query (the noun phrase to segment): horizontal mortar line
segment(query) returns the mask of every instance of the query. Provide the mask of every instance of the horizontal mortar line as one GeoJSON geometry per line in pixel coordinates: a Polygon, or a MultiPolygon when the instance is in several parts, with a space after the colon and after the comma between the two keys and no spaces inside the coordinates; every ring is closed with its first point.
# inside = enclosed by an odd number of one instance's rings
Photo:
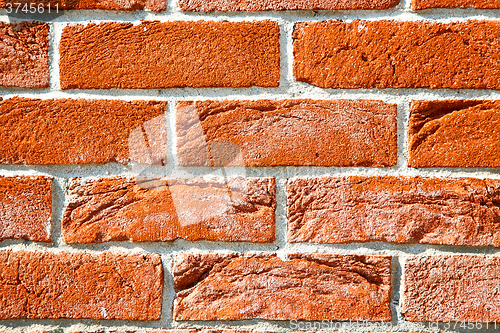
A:
{"type": "MultiPolygon", "coordinates": [[[[142,20],[155,20],[162,21],[180,20],[191,21],[198,20],[219,21],[226,20],[235,22],[267,19],[278,20],[287,20],[291,22],[316,21],[322,20],[337,19],[349,21],[354,19],[377,20],[391,19],[402,20],[425,20],[441,22],[448,22],[456,20],[485,19],[492,20],[500,18],[500,9],[430,9],[422,11],[416,11],[397,7],[389,10],[325,10],[313,11],[309,10],[289,11],[266,11],[200,12],[187,12],[170,10],[162,12],[135,11],[85,10],[66,10],[59,16],[48,21],[52,23],[67,23],[84,24],[104,22],[125,22],[138,23],[142,20]]],[[[0,12],[0,20],[4,21],[39,20],[44,20],[43,15],[9,16],[3,8],[0,12]]]]}
{"type": "Polygon", "coordinates": [[[470,89],[453,90],[449,89],[406,88],[398,89],[391,88],[385,89],[323,89],[307,85],[296,85],[286,88],[232,88],[195,88],[149,89],[145,90],[115,89],[103,91],[95,89],[91,90],[79,90],[67,91],[57,90],[29,91],[20,89],[0,88],[0,96],[6,99],[17,96],[26,98],[49,99],[59,99],[63,98],[78,99],[105,99],[130,101],[135,100],[153,100],[177,102],[191,100],[195,101],[210,100],[231,100],[240,99],[245,100],[268,99],[324,99],[328,100],[349,99],[375,99],[393,102],[408,102],[412,100],[447,100],[468,99],[491,100],[500,99],[500,90],[470,89]]]}
{"type": "Polygon", "coordinates": [[[67,252],[72,253],[85,253],[100,254],[104,252],[135,254],[141,254],[145,253],[167,255],[173,258],[177,255],[182,253],[201,254],[218,253],[222,254],[231,253],[262,253],[283,255],[297,253],[317,253],[351,255],[349,254],[386,255],[403,258],[417,256],[444,255],[477,255],[500,256],[500,247],[484,246],[439,245],[415,243],[394,243],[379,241],[366,242],[362,243],[356,242],[341,244],[303,243],[291,243],[285,242],[283,247],[279,248],[273,243],[264,244],[241,242],[190,241],[179,239],[175,241],[149,242],[115,241],[102,243],[80,244],[46,244],[16,240],[7,240],[0,242],[0,251],[12,250],[16,251],[41,251],[53,253],[67,252]]]}
{"type": "MultiPolygon", "coordinates": [[[[393,168],[345,167],[288,167],[229,167],[223,168],[227,176],[232,177],[271,177],[288,179],[289,178],[303,177],[340,176],[392,176],[411,177],[415,176],[430,177],[462,177],[481,178],[485,176],[500,178],[500,168],[445,168],[413,169],[402,166],[393,168]]],[[[0,165],[0,175],[13,175],[26,176],[45,175],[60,178],[72,178],[76,177],[91,178],[101,177],[106,178],[118,176],[129,177],[136,176],[139,169],[134,170],[131,165],[119,165],[115,163],[101,165],[52,165],[48,166],[28,165],[0,165]]],[[[207,176],[222,177],[222,168],[194,167],[176,167],[174,175],[169,173],[170,169],[159,166],[147,166],[143,173],[152,178],[195,178],[201,176],[207,176]]]]}

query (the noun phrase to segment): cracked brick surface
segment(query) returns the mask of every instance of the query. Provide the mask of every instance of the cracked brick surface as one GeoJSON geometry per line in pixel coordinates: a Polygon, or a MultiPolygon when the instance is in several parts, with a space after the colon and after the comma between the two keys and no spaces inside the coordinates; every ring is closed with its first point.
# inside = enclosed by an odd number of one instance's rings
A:
{"type": "Polygon", "coordinates": [[[500,89],[500,69],[497,65],[500,61],[500,22],[492,20],[486,21],[474,20],[452,23],[440,23],[423,21],[403,22],[385,20],[375,21],[356,20],[350,23],[330,20],[326,21],[296,23],[293,35],[294,41],[294,60],[293,71],[296,79],[322,88],[345,88],[349,89],[368,88],[405,88],[500,89]]]}
{"type": "Polygon", "coordinates": [[[411,112],[409,124],[409,167],[500,167],[500,101],[458,101],[412,101],[411,106],[411,112]]]}
{"type": "Polygon", "coordinates": [[[169,180],[114,177],[86,181],[76,178],[69,182],[68,189],[71,199],[63,214],[62,231],[65,243],[84,243],[127,240],[136,241],[169,241],[181,238],[193,241],[204,240],[233,242],[237,241],[256,242],[274,242],[276,195],[274,178],[245,178],[169,180]]]}
{"type": "Polygon", "coordinates": [[[395,104],[388,104],[380,101],[360,100],[298,100],[219,101],[179,102],[177,106],[176,124],[177,136],[177,150],[180,165],[187,166],[370,166],[375,167],[396,165],[397,155],[397,125],[396,120],[397,108],[395,104]]]}
{"type": "Polygon", "coordinates": [[[256,318],[278,320],[317,320],[330,319],[335,320],[364,319],[370,321],[387,321],[391,319],[390,301],[391,257],[381,256],[310,254],[290,254],[286,260],[267,254],[244,255],[232,254],[212,254],[198,255],[186,254],[177,256],[173,269],[174,283],[177,293],[174,308],[174,320],[235,320],[256,318]]]}
{"type": "Polygon", "coordinates": [[[161,311],[161,297],[163,281],[163,272],[159,255],[147,254],[116,254],[108,252],[100,254],[57,252],[0,251],[0,319],[33,318],[111,319],[142,320],[159,320],[161,311]]]}
{"type": "Polygon", "coordinates": [[[381,177],[355,177],[341,178],[332,177],[312,178],[301,178],[289,180],[287,189],[288,195],[288,238],[290,242],[339,243],[378,241],[385,241],[397,243],[414,243],[468,246],[500,246],[500,180],[463,178],[381,177]]]}

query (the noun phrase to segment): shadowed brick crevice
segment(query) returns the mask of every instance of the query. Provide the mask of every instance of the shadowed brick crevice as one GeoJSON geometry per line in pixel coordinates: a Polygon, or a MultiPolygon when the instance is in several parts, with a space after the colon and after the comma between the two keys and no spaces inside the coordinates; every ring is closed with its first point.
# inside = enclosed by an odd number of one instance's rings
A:
{"type": "Polygon", "coordinates": [[[411,105],[411,112],[409,124],[409,166],[414,167],[500,167],[500,142],[499,138],[500,128],[500,101],[414,101],[411,105]]]}

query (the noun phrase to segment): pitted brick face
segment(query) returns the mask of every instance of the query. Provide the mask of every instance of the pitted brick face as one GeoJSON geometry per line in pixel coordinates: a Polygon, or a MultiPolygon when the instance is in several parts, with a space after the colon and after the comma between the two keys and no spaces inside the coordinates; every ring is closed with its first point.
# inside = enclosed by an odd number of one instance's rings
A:
{"type": "Polygon", "coordinates": [[[469,168],[473,167],[492,168],[500,167],[500,101],[412,101],[411,106],[411,112],[409,124],[409,166],[418,168],[431,167],[458,167],[469,168]]]}
{"type": "Polygon", "coordinates": [[[432,8],[465,8],[488,9],[493,9],[500,8],[500,0],[412,0],[412,9],[417,10],[427,9],[432,8]]]}
{"type": "Polygon", "coordinates": [[[488,21],[472,20],[447,24],[425,21],[405,22],[381,20],[377,21],[366,21],[356,20],[352,22],[332,21],[308,22],[296,23],[293,35],[294,41],[294,75],[296,79],[322,88],[344,88],[348,89],[371,88],[415,88],[490,89],[500,89],[500,42],[500,22],[492,20],[488,21]]]}
{"type": "Polygon", "coordinates": [[[500,281],[500,257],[488,257],[477,255],[437,255],[435,256],[423,256],[409,257],[404,266],[404,287],[402,308],[405,319],[409,321],[442,322],[450,321],[478,323],[495,322],[500,321],[500,310],[498,306],[500,299],[498,288],[500,281]]]}
{"type": "Polygon", "coordinates": [[[52,202],[52,178],[40,176],[20,176],[18,177],[0,177],[0,241],[6,239],[24,239],[41,242],[51,242],[52,202]]]}
{"type": "Polygon", "coordinates": [[[383,256],[338,255],[320,254],[292,254],[285,260],[269,254],[245,255],[219,255],[215,254],[197,255],[186,254],[176,257],[173,274],[175,286],[178,291],[174,308],[174,320],[239,320],[243,319],[300,320],[352,320],[387,321],[391,320],[390,300],[391,282],[391,257],[383,256]]]}
{"type": "Polygon", "coordinates": [[[286,10],[356,10],[387,9],[396,6],[400,0],[249,0],[245,1],[237,0],[179,0],[179,5],[183,11],[266,11],[271,10],[275,11],[286,10]]]}
{"type": "Polygon", "coordinates": [[[60,44],[60,77],[62,89],[107,89],[111,88],[130,89],[152,89],[182,87],[275,87],[279,85],[280,74],[279,27],[276,21],[230,22],[197,21],[193,22],[175,21],[173,22],[144,22],[138,26],[128,23],[109,23],[69,26],[64,28],[60,44]]]}
{"type": "Polygon", "coordinates": [[[49,86],[49,59],[48,55],[49,43],[49,25],[45,23],[32,22],[34,23],[25,22],[14,24],[0,22],[0,86],[27,88],[44,88],[49,86]]]}

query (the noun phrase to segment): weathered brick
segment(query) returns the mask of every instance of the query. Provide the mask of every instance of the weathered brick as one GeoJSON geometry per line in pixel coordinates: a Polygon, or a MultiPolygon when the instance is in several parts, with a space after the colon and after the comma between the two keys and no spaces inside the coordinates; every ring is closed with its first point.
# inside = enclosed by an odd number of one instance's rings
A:
{"type": "Polygon", "coordinates": [[[68,190],[72,198],[64,212],[62,223],[64,240],[68,243],[85,243],[118,240],[145,241],[167,241],[182,238],[193,241],[197,240],[263,242],[274,242],[276,196],[274,178],[187,179],[183,180],[146,180],[142,184],[140,179],[128,178],[104,178],[94,181],[85,182],[77,178],[70,181],[68,190]]]}
{"type": "Polygon", "coordinates": [[[411,105],[411,112],[409,124],[409,160],[408,165],[412,167],[500,167],[500,101],[414,101],[411,105]]]}
{"type": "Polygon", "coordinates": [[[164,114],[167,102],[149,101],[139,101],[129,102],[114,100],[56,99],[44,100],[15,97],[0,102],[0,143],[0,164],[80,164],[116,162],[125,164],[132,160],[147,164],[160,163],[165,160],[166,148],[166,131],[164,114]],[[146,135],[150,142],[144,143],[146,135]]]}
{"type": "Polygon", "coordinates": [[[397,156],[397,124],[396,120],[397,108],[395,104],[387,104],[379,101],[347,100],[316,101],[312,100],[260,100],[256,101],[217,101],[179,102],[177,109],[177,147],[179,163],[184,166],[288,166],[391,166],[396,164],[397,156]]]}
{"type": "Polygon", "coordinates": [[[138,320],[159,320],[161,312],[161,298],[163,279],[163,272],[159,255],[147,254],[118,254],[107,252],[102,254],[54,252],[1,251],[0,257],[0,319],[31,318],[115,319],[138,320]]]}
{"type": "Polygon", "coordinates": [[[0,177],[0,241],[6,239],[24,239],[41,242],[51,242],[51,237],[52,193],[51,189],[52,177],[32,176],[6,177],[0,177]]]}
{"type": "Polygon", "coordinates": [[[194,22],[176,21],[174,22],[145,22],[135,26],[131,23],[109,23],[69,26],[64,28],[60,44],[60,77],[62,89],[157,88],[190,87],[275,87],[279,85],[280,72],[279,33],[278,23],[273,21],[229,22],[198,21],[194,22]]]}
{"type": "Polygon", "coordinates": [[[87,9],[116,10],[123,10],[130,11],[143,9],[147,9],[153,11],[163,11],[166,7],[166,0],[107,0],[103,1],[99,0],[0,0],[0,8],[8,8],[12,7],[14,10],[21,4],[22,9],[25,3],[28,7],[32,4],[40,5],[42,4],[44,8],[44,12],[47,13],[49,8],[60,10],[87,9]]]}
{"type": "Polygon", "coordinates": [[[174,283],[177,293],[174,308],[174,320],[232,320],[256,318],[278,320],[290,320],[294,319],[315,320],[329,319],[334,320],[364,319],[371,321],[387,321],[391,319],[390,302],[391,258],[386,256],[341,255],[317,254],[292,254],[285,260],[266,254],[245,256],[236,254],[224,255],[213,254],[197,255],[187,254],[178,257],[174,265],[174,283]]]}
{"type": "Polygon", "coordinates": [[[405,22],[383,20],[379,21],[366,21],[356,20],[349,23],[338,21],[305,22],[296,24],[294,34],[294,74],[296,79],[323,88],[445,88],[462,89],[466,88],[489,89],[500,89],[500,43],[500,22],[472,20],[447,24],[427,21],[405,22]]]}
{"type": "Polygon", "coordinates": [[[412,9],[417,10],[432,8],[466,8],[470,7],[480,9],[489,9],[500,8],[500,0],[412,0],[412,9]]]}
{"type": "Polygon", "coordinates": [[[14,24],[0,22],[0,86],[28,88],[43,88],[49,86],[49,67],[48,52],[49,42],[48,38],[49,30],[49,26],[47,23],[33,22],[34,23],[25,22],[14,24]]]}
{"type": "Polygon", "coordinates": [[[290,180],[288,186],[288,236],[290,242],[336,243],[379,241],[386,241],[398,243],[415,243],[486,246],[500,246],[500,180],[464,178],[460,179],[445,178],[397,177],[350,177],[342,178],[325,177],[321,178],[302,178],[290,180]]]}
{"type": "Polygon", "coordinates": [[[179,0],[179,5],[183,11],[252,11],[283,10],[332,10],[387,9],[396,6],[400,0],[307,0],[303,1],[289,0],[251,0],[247,1],[235,0],[179,0]]]}
{"type": "Polygon", "coordinates": [[[447,256],[435,256],[413,257],[407,260],[404,269],[404,288],[403,311],[406,320],[413,321],[470,321],[474,323],[479,322],[491,322],[500,320],[500,296],[498,292],[498,287],[500,283],[500,258],[471,255],[451,255],[447,256]]]}

